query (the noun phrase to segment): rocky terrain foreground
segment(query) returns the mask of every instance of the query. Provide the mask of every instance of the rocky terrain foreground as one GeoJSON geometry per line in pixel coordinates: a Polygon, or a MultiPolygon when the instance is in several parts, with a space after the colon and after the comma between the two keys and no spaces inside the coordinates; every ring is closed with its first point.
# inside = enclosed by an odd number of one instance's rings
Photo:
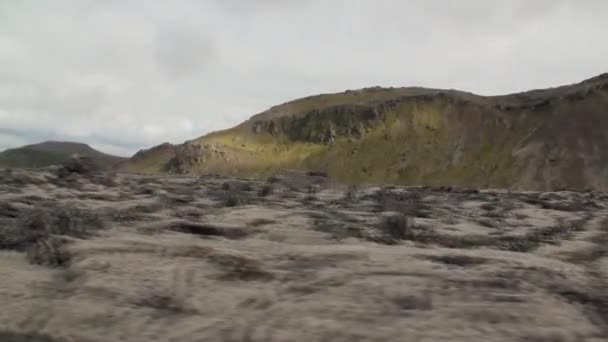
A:
{"type": "Polygon", "coordinates": [[[606,341],[608,334],[608,194],[593,192],[511,192],[503,190],[471,190],[442,187],[346,186],[318,174],[286,173],[261,181],[212,177],[180,177],[95,174],[79,167],[63,168],[40,171],[4,170],[0,172],[0,341],[438,341],[606,341]]]}

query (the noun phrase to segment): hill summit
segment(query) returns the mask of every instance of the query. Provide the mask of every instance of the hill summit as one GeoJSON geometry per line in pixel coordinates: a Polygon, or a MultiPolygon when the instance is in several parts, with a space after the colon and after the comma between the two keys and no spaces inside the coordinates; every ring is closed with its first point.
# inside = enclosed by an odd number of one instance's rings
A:
{"type": "Polygon", "coordinates": [[[0,153],[0,167],[33,168],[45,167],[53,165],[58,165],[68,160],[74,156],[81,156],[88,157],[96,163],[105,168],[111,168],[126,160],[126,158],[110,155],[96,150],[86,144],[74,142],[53,141],[44,142],[7,150],[0,153]]]}
{"type": "Polygon", "coordinates": [[[151,173],[205,174],[212,173],[245,176],[265,176],[284,169],[296,169],[322,171],[340,180],[353,183],[386,183],[472,187],[493,187],[544,190],[569,189],[608,189],[608,75],[604,74],[572,85],[500,96],[482,96],[462,91],[420,88],[372,88],[313,96],[275,106],[230,129],[212,133],[176,146],[166,144],[140,153],[124,165],[126,170],[151,173]]]}

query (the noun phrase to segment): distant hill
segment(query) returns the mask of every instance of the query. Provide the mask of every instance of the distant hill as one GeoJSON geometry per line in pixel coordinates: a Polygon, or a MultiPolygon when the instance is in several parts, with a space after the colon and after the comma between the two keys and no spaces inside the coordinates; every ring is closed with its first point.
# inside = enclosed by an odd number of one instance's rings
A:
{"type": "Polygon", "coordinates": [[[370,88],[308,97],[276,106],[231,129],[208,134],[180,145],[156,148],[144,151],[124,165],[131,171],[203,174],[211,173],[262,177],[282,169],[321,170],[336,178],[353,183],[386,183],[551,190],[568,188],[608,190],[608,73],[572,85],[501,96],[481,96],[462,91],[419,88],[370,88]]]}
{"type": "Polygon", "coordinates": [[[106,154],[96,150],[86,144],[71,142],[49,141],[7,150],[0,153],[0,167],[27,168],[36,168],[59,164],[68,159],[75,154],[91,157],[97,164],[110,168],[126,160],[126,158],[106,154]]]}

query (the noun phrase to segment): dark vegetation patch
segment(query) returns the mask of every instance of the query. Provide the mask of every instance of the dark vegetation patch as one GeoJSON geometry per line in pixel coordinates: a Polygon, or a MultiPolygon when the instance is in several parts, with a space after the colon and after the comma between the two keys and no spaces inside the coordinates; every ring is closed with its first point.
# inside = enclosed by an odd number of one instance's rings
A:
{"type": "Polygon", "coordinates": [[[316,206],[318,203],[318,197],[313,194],[310,194],[302,198],[302,203],[305,205],[311,206],[316,206]]]}
{"type": "Polygon", "coordinates": [[[514,324],[521,323],[528,318],[526,318],[519,314],[514,313],[507,310],[500,310],[484,308],[467,308],[462,312],[462,316],[469,322],[474,323],[480,322],[492,324],[514,324]]]}
{"type": "Polygon", "coordinates": [[[191,220],[200,220],[203,216],[203,212],[200,210],[196,208],[184,208],[182,209],[178,209],[174,211],[174,216],[179,218],[191,220]]]}
{"type": "Polygon", "coordinates": [[[96,184],[110,188],[112,188],[120,186],[120,185],[116,180],[116,176],[113,174],[109,173],[105,173],[103,174],[96,175],[92,177],[91,176],[91,181],[95,184],[96,184]]]}
{"type": "Polygon", "coordinates": [[[441,220],[442,223],[448,225],[448,226],[455,225],[460,223],[460,220],[456,217],[453,215],[448,215],[441,220]]]}
{"type": "Polygon", "coordinates": [[[146,195],[153,196],[157,194],[158,193],[158,189],[156,187],[148,186],[141,186],[143,187],[139,187],[133,190],[134,194],[139,195],[146,195]]]}
{"type": "Polygon", "coordinates": [[[502,209],[496,209],[489,211],[484,211],[481,215],[485,217],[488,218],[502,219],[506,218],[509,214],[509,210],[504,208],[500,208],[502,209]]]}
{"type": "MultiPolygon", "coordinates": [[[[281,192],[278,198],[280,200],[294,200],[299,198],[298,194],[290,191],[285,191],[281,192]]],[[[288,206],[286,204],[282,203],[284,206],[288,206]]],[[[293,208],[295,205],[290,206],[293,208]]],[[[280,203],[278,201],[274,203],[280,203]]]]}
{"type": "Polygon", "coordinates": [[[245,228],[235,227],[222,227],[209,224],[195,223],[184,221],[171,223],[168,227],[169,230],[205,237],[223,237],[229,239],[242,239],[254,232],[245,228]]]}
{"type": "Polygon", "coordinates": [[[144,216],[134,208],[130,206],[130,208],[119,209],[119,210],[109,209],[105,210],[107,211],[106,217],[107,216],[109,220],[116,222],[134,222],[143,220],[144,216]]]}
{"type": "Polygon", "coordinates": [[[321,187],[319,185],[315,184],[310,184],[306,187],[306,191],[309,195],[313,196],[317,194],[321,191],[321,187]]]}
{"type": "Polygon", "coordinates": [[[85,156],[80,157],[74,157],[69,159],[62,163],[60,167],[56,170],[56,174],[58,178],[64,178],[70,175],[76,174],[81,175],[90,175],[101,171],[101,166],[94,162],[92,158],[85,156]]]}
{"type": "Polygon", "coordinates": [[[323,289],[318,286],[307,284],[294,284],[286,287],[286,292],[292,294],[299,296],[304,296],[311,295],[317,293],[323,289]]]}
{"type": "Polygon", "coordinates": [[[136,205],[138,206],[127,207],[120,209],[107,208],[102,212],[105,212],[104,216],[109,220],[115,222],[120,222],[124,223],[128,222],[147,221],[156,220],[157,218],[152,215],[148,215],[159,211],[163,209],[161,205],[157,203],[150,203],[152,204],[136,205]]]}
{"type": "Polygon", "coordinates": [[[542,206],[543,209],[548,209],[560,211],[573,212],[579,212],[591,210],[596,209],[602,208],[594,201],[588,200],[575,199],[567,202],[552,202],[544,203],[542,206]]]}
{"type": "Polygon", "coordinates": [[[56,185],[64,187],[80,189],[81,183],[85,180],[94,184],[101,185],[107,187],[115,187],[119,185],[114,174],[106,172],[103,165],[87,156],[80,156],[71,158],[62,163],[55,171],[56,178],[52,181],[56,185]]]}
{"type": "Polygon", "coordinates": [[[399,310],[406,311],[428,311],[433,309],[433,303],[432,299],[430,295],[406,295],[393,298],[392,302],[396,305],[399,310]]]}
{"type": "Polygon", "coordinates": [[[244,192],[249,192],[254,191],[254,189],[252,185],[248,182],[244,181],[227,181],[221,184],[221,190],[229,191],[244,192]]]}
{"type": "Polygon", "coordinates": [[[411,241],[424,244],[435,244],[445,248],[466,249],[485,247],[491,246],[495,243],[495,238],[488,236],[479,234],[461,235],[442,234],[428,228],[426,229],[415,229],[409,230],[404,239],[405,240],[411,241]]]}
{"type": "Polygon", "coordinates": [[[244,191],[229,189],[224,189],[216,190],[218,189],[213,189],[208,191],[208,195],[217,202],[219,207],[235,207],[249,204],[254,203],[254,194],[250,191],[244,191]]]}
{"type": "Polygon", "coordinates": [[[428,227],[413,226],[408,228],[402,240],[406,240],[425,244],[433,244],[448,248],[460,248],[464,249],[486,247],[517,252],[530,252],[538,248],[543,244],[558,244],[561,240],[569,238],[576,232],[580,231],[585,228],[582,223],[577,221],[568,223],[563,222],[557,225],[548,227],[534,229],[527,233],[522,235],[491,236],[478,234],[460,235],[456,235],[440,233],[428,227]]]}
{"type": "Polygon", "coordinates": [[[227,193],[229,194],[226,194],[222,201],[223,205],[227,207],[233,207],[247,204],[248,202],[245,198],[236,194],[231,193],[227,193]]]}
{"type": "Polygon", "coordinates": [[[66,266],[71,258],[65,247],[68,241],[65,237],[80,238],[87,238],[92,236],[99,230],[105,228],[105,222],[95,213],[71,207],[41,208],[30,209],[21,213],[17,219],[13,220],[10,224],[0,227],[0,249],[18,250],[27,252],[28,260],[32,263],[52,267],[66,266]]]}
{"type": "Polygon", "coordinates": [[[591,199],[581,197],[580,195],[574,195],[571,197],[565,197],[554,193],[548,194],[521,194],[513,195],[520,200],[528,204],[540,207],[543,209],[560,211],[571,212],[581,212],[596,209],[600,209],[601,207],[597,202],[591,199]]]}
{"type": "Polygon", "coordinates": [[[506,277],[499,275],[495,275],[493,276],[488,276],[484,278],[456,279],[445,279],[446,283],[459,286],[460,287],[478,290],[487,289],[496,289],[501,290],[503,294],[511,292],[519,292],[525,284],[520,277],[506,277]]]}
{"type": "Polygon", "coordinates": [[[467,267],[481,265],[487,263],[489,259],[481,257],[470,256],[459,254],[450,254],[452,255],[430,256],[420,256],[420,258],[426,259],[438,263],[440,263],[452,266],[467,267]]]}
{"type": "Polygon", "coordinates": [[[404,240],[408,233],[411,228],[415,225],[414,221],[412,217],[407,217],[401,213],[397,213],[392,215],[388,215],[383,218],[379,229],[382,234],[374,239],[379,242],[382,242],[386,244],[394,244],[401,240],[404,240]]]}
{"type": "Polygon", "coordinates": [[[376,210],[380,212],[385,211],[393,211],[401,213],[407,216],[426,218],[431,218],[432,209],[428,204],[424,202],[420,193],[415,191],[394,191],[390,189],[384,188],[371,195],[366,196],[366,198],[370,198],[376,201],[376,210]]]}
{"type": "Polygon", "coordinates": [[[16,332],[12,331],[0,330],[0,341],[5,342],[65,342],[65,340],[52,337],[49,335],[32,332],[16,332]]]}
{"type": "Polygon", "coordinates": [[[346,213],[337,212],[317,213],[313,212],[309,214],[313,220],[313,229],[325,233],[330,234],[331,238],[339,240],[349,238],[354,238],[363,239],[381,244],[392,245],[398,244],[401,240],[406,240],[411,229],[414,229],[415,221],[413,217],[409,217],[397,212],[386,212],[380,218],[377,227],[370,227],[366,221],[350,215],[346,213]]]}
{"type": "Polygon", "coordinates": [[[489,228],[498,228],[499,222],[499,221],[487,218],[480,218],[476,220],[475,221],[475,222],[484,227],[489,228]]]}
{"type": "Polygon", "coordinates": [[[87,238],[93,235],[97,231],[105,228],[105,223],[98,215],[92,212],[72,207],[60,207],[44,209],[37,208],[29,210],[23,213],[16,224],[9,227],[3,227],[0,231],[0,248],[21,250],[44,238],[54,235],[60,235],[79,238],[87,238]]]}
{"type": "Polygon", "coordinates": [[[136,212],[149,214],[156,213],[164,209],[165,205],[159,201],[160,202],[154,202],[142,204],[137,205],[133,208],[136,212]]]}
{"type": "Polygon", "coordinates": [[[499,238],[496,245],[501,249],[518,252],[530,252],[538,248],[543,244],[550,244],[554,245],[559,244],[561,240],[568,239],[575,233],[584,230],[584,223],[580,221],[576,221],[572,222],[561,222],[556,225],[552,226],[534,229],[522,236],[504,236],[499,238]]]}
{"type": "Polygon", "coordinates": [[[275,184],[280,183],[283,179],[283,177],[276,175],[275,175],[267,178],[267,183],[271,184],[275,184]]]}
{"type": "Polygon", "coordinates": [[[493,211],[498,209],[498,206],[495,204],[497,203],[485,203],[481,205],[480,204],[480,209],[481,209],[485,211],[493,211]]]}
{"type": "Polygon", "coordinates": [[[10,203],[6,202],[0,202],[0,217],[13,218],[18,218],[22,210],[18,208],[14,205],[10,203]]]}
{"type": "Polygon", "coordinates": [[[135,305],[149,308],[170,314],[196,314],[198,311],[191,307],[186,299],[169,290],[157,290],[150,291],[142,295],[133,302],[135,305]]]}
{"type": "Polygon", "coordinates": [[[50,236],[39,240],[38,240],[27,249],[27,258],[30,263],[54,268],[55,267],[64,267],[70,264],[71,254],[65,248],[67,241],[60,237],[54,236],[50,236]]]}
{"type": "Polygon", "coordinates": [[[315,177],[328,178],[329,176],[327,172],[319,171],[309,171],[305,174],[310,177],[315,177]]]}
{"type": "Polygon", "coordinates": [[[189,246],[185,246],[177,248],[170,249],[167,254],[173,257],[182,257],[203,259],[210,255],[215,250],[210,247],[202,246],[193,245],[189,246]]]}
{"type": "Polygon", "coordinates": [[[263,264],[259,261],[248,257],[229,254],[222,254],[216,253],[208,256],[207,260],[220,267],[223,272],[220,276],[220,280],[235,281],[233,280],[248,281],[268,281],[274,279],[274,275],[270,272],[264,269],[263,264]]]}
{"type": "Polygon", "coordinates": [[[276,221],[271,219],[259,218],[257,219],[255,219],[250,222],[249,221],[249,225],[253,227],[257,227],[267,225],[274,224],[278,222],[276,221]]]}
{"type": "Polygon", "coordinates": [[[188,205],[194,202],[195,200],[194,196],[188,195],[179,195],[167,194],[163,194],[158,196],[159,203],[164,206],[168,206],[170,207],[175,206],[179,206],[188,205]]]}
{"type": "Polygon", "coordinates": [[[97,201],[114,202],[121,201],[122,199],[118,196],[114,194],[94,193],[83,193],[78,195],[79,199],[95,200],[97,201]]]}
{"type": "Polygon", "coordinates": [[[28,195],[26,196],[21,196],[17,197],[14,199],[14,203],[18,203],[30,205],[35,205],[40,204],[43,202],[49,202],[49,198],[48,197],[44,197],[33,195],[28,195]]]}
{"type": "Polygon", "coordinates": [[[351,224],[347,224],[341,221],[337,220],[333,220],[329,218],[318,218],[313,221],[313,229],[320,232],[326,233],[330,235],[332,239],[340,240],[353,237],[354,238],[365,238],[366,236],[363,228],[357,225],[351,224]]]}
{"type": "Polygon", "coordinates": [[[348,188],[345,192],[343,198],[342,197],[342,202],[346,204],[354,204],[358,203],[361,197],[361,195],[359,187],[352,185],[348,187],[348,188]]]}
{"type": "Polygon", "coordinates": [[[275,187],[271,184],[265,184],[258,190],[257,195],[259,197],[267,197],[273,194],[275,190],[275,187]]]}

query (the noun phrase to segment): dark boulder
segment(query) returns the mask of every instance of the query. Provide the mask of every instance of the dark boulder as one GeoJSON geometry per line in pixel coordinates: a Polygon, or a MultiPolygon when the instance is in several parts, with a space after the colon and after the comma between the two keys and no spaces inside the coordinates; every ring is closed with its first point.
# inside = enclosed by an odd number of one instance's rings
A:
{"type": "Polygon", "coordinates": [[[101,171],[102,167],[95,162],[91,157],[85,156],[80,156],[76,155],[64,162],[57,170],[57,176],[61,178],[67,177],[75,174],[78,175],[90,175],[95,174],[101,171]]]}

